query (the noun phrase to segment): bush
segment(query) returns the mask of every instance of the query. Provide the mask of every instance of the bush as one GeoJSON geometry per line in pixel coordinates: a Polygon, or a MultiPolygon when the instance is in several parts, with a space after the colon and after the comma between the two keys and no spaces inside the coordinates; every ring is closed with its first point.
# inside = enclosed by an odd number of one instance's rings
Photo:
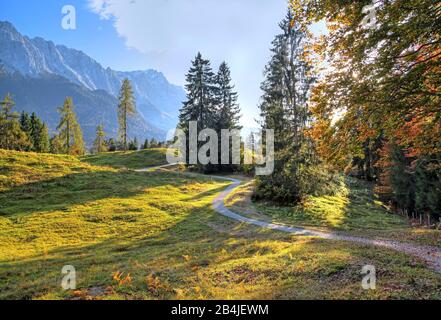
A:
{"type": "Polygon", "coordinates": [[[298,203],[308,196],[336,195],[344,192],[345,188],[344,176],[332,170],[328,167],[322,164],[318,164],[313,166],[303,166],[294,172],[287,168],[270,176],[257,178],[255,192],[253,196],[253,200],[268,200],[275,203],[283,205],[290,205],[298,203]]]}

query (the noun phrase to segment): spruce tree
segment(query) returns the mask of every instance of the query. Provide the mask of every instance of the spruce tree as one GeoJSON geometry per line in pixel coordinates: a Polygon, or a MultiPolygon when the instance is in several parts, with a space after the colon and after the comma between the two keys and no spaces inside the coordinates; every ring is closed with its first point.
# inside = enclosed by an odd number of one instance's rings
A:
{"type": "Polygon", "coordinates": [[[59,132],[58,136],[61,141],[62,147],[62,152],[66,154],[77,155],[83,155],[85,151],[83,136],[81,128],[78,123],[76,115],[74,111],[74,106],[72,98],[68,97],[65,101],[63,107],[59,108],[58,110],[61,116],[60,122],[57,128],[58,132],[59,132]]]}
{"type": "Polygon", "coordinates": [[[118,148],[117,145],[116,141],[112,138],[110,138],[106,143],[107,147],[109,152],[113,152],[117,151],[118,148]]]}
{"type": "Polygon", "coordinates": [[[392,164],[390,171],[390,182],[398,207],[405,210],[409,213],[413,212],[415,208],[415,180],[412,174],[409,169],[410,165],[410,160],[406,156],[404,150],[399,146],[395,144],[391,148],[391,152],[390,156],[392,164]]]}
{"type": "Polygon", "coordinates": [[[20,122],[20,127],[23,132],[25,132],[31,144],[26,152],[34,149],[34,146],[32,136],[32,126],[31,119],[28,113],[22,111],[19,122],[20,122]]]}
{"type": "Polygon", "coordinates": [[[38,142],[34,147],[36,152],[43,153],[49,153],[50,151],[50,140],[49,131],[47,125],[43,123],[40,129],[38,137],[38,142]]]}
{"type": "MultiPolygon", "coordinates": [[[[223,62],[220,66],[215,79],[215,87],[214,96],[217,110],[216,111],[216,128],[219,138],[219,160],[222,151],[221,148],[221,130],[225,129],[230,130],[240,130],[243,128],[239,125],[240,115],[240,108],[237,102],[238,98],[238,94],[234,90],[234,85],[232,84],[231,73],[229,68],[226,62],[223,62]]],[[[231,139],[230,138],[229,147],[229,164],[223,165],[219,162],[219,170],[224,171],[232,171],[238,168],[232,164],[232,152],[233,148],[231,139]]]]}
{"type": "Polygon", "coordinates": [[[96,130],[96,138],[93,145],[93,152],[100,153],[106,152],[107,151],[107,147],[105,141],[105,135],[106,137],[104,130],[103,125],[99,125],[96,130]]]}
{"type": "Polygon", "coordinates": [[[127,151],[128,147],[128,117],[135,114],[136,110],[135,101],[132,86],[129,79],[124,79],[122,85],[120,92],[119,99],[118,111],[119,131],[119,136],[120,142],[124,151],[127,151]]]}
{"type": "Polygon", "coordinates": [[[139,149],[139,145],[138,140],[135,136],[134,140],[130,141],[129,144],[129,150],[132,151],[137,151],[139,149]]]}
{"type": "Polygon", "coordinates": [[[27,113],[23,111],[22,112],[20,116],[20,126],[22,130],[30,135],[31,135],[31,119],[28,113],[27,113]]]}
{"type": "Polygon", "coordinates": [[[156,148],[158,147],[158,143],[156,139],[154,138],[153,137],[150,141],[150,148],[156,148]]]}
{"type": "Polygon", "coordinates": [[[148,139],[145,139],[145,141],[142,148],[144,150],[146,150],[150,148],[150,144],[148,139]]]}
{"type": "Polygon", "coordinates": [[[272,43],[272,57],[265,70],[265,79],[261,87],[263,92],[262,101],[260,106],[263,132],[267,129],[273,129],[275,134],[275,168],[272,175],[258,178],[255,197],[267,199],[283,203],[290,203],[299,201],[304,195],[309,186],[302,186],[306,173],[313,164],[313,156],[312,143],[305,137],[304,131],[307,127],[309,114],[308,109],[308,100],[310,87],[314,80],[311,74],[311,66],[305,58],[305,46],[306,34],[298,24],[294,22],[291,11],[280,24],[281,32],[272,43]]]}
{"type": "Polygon", "coordinates": [[[48,130],[45,124],[41,120],[41,119],[37,117],[35,113],[32,113],[30,120],[30,133],[31,141],[33,145],[33,151],[41,153],[49,152],[49,137],[48,130]]]}
{"type": "MultiPolygon", "coordinates": [[[[209,128],[215,128],[216,124],[216,103],[215,99],[216,85],[215,76],[212,70],[209,60],[204,60],[200,52],[198,53],[186,77],[186,83],[187,99],[180,111],[180,123],[179,127],[184,131],[187,137],[187,148],[189,148],[189,122],[193,121],[197,122],[197,129],[198,133],[204,129],[209,128]]],[[[198,163],[198,167],[199,171],[203,171],[207,168],[198,163]]],[[[187,149],[187,163],[189,163],[189,153],[187,149]]],[[[198,151],[200,146],[205,143],[198,142],[198,151]]]]}
{"type": "Polygon", "coordinates": [[[223,62],[220,66],[217,74],[215,80],[215,97],[217,106],[218,122],[218,126],[222,129],[241,129],[241,126],[239,125],[240,115],[240,108],[237,102],[238,98],[238,94],[234,90],[234,85],[232,84],[231,73],[230,69],[226,62],[223,62]]]}

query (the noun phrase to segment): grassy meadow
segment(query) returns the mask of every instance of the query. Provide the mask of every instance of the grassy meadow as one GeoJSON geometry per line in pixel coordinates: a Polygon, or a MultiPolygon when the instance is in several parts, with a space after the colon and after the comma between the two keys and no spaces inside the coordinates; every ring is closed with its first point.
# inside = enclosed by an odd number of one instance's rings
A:
{"type": "Polygon", "coordinates": [[[263,202],[253,203],[251,199],[253,188],[253,181],[247,181],[228,197],[226,203],[229,208],[246,216],[280,224],[290,225],[331,232],[335,232],[372,238],[392,239],[425,245],[441,247],[441,231],[424,228],[412,227],[408,220],[396,214],[391,213],[387,206],[379,200],[373,191],[374,185],[368,182],[348,177],[346,181],[345,190],[334,196],[311,196],[298,206],[292,207],[282,207],[263,202]]]}
{"type": "MultiPolygon", "coordinates": [[[[441,275],[427,269],[421,261],[395,251],[336,241],[323,240],[311,237],[298,237],[238,223],[215,213],[211,205],[212,201],[229,183],[202,176],[188,176],[178,172],[136,172],[131,170],[165,163],[164,152],[159,150],[77,157],[0,151],[0,292],[0,299],[413,299],[441,299],[441,275]],[[361,269],[366,264],[376,265],[378,278],[377,290],[366,291],[361,288],[361,269]],[[77,290],[65,292],[61,287],[61,270],[66,264],[75,266],[77,273],[77,290]]],[[[387,213],[380,203],[353,203],[352,213],[341,216],[351,199],[350,194],[334,199],[314,199],[308,210],[292,215],[293,208],[276,208],[262,204],[244,207],[249,186],[245,185],[229,200],[229,204],[249,215],[259,214],[247,208],[256,208],[270,218],[283,222],[348,231],[362,229],[410,229],[404,221],[387,213]],[[333,202],[340,209],[330,210],[333,202]]]]}

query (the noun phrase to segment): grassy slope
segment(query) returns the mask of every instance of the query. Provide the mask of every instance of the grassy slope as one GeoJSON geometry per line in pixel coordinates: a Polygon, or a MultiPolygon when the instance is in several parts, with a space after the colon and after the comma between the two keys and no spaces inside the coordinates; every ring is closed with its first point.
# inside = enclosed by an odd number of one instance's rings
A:
{"type": "Polygon", "coordinates": [[[441,277],[426,268],[417,260],[395,252],[334,241],[295,237],[236,223],[213,212],[211,202],[217,193],[225,187],[226,183],[203,178],[190,178],[174,173],[139,173],[85,164],[73,157],[26,154],[0,151],[0,243],[0,298],[15,299],[83,298],[136,299],[268,298],[308,299],[365,298],[440,298],[441,277]],[[375,264],[378,272],[378,289],[374,291],[362,291],[360,273],[362,265],[375,264]],[[78,291],[61,291],[61,270],[64,265],[76,266],[78,277],[78,291]]]}
{"type": "Polygon", "coordinates": [[[250,200],[254,184],[248,183],[237,189],[227,201],[228,206],[237,211],[249,216],[268,221],[320,230],[333,231],[369,237],[378,237],[401,240],[436,246],[441,246],[441,231],[424,229],[412,228],[407,220],[395,214],[391,214],[388,210],[376,197],[373,192],[373,185],[356,179],[348,178],[346,184],[346,191],[339,195],[331,196],[311,197],[302,204],[295,207],[280,207],[261,202],[253,203],[250,200]]]}
{"type": "Polygon", "coordinates": [[[160,148],[158,149],[153,149],[138,151],[118,152],[110,153],[106,153],[95,155],[86,156],[81,158],[83,162],[98,166],[109,166],[119,168],[142,169],[151,166],[166,164],[166,160],[165,156],[167,149],[160,148]]]}

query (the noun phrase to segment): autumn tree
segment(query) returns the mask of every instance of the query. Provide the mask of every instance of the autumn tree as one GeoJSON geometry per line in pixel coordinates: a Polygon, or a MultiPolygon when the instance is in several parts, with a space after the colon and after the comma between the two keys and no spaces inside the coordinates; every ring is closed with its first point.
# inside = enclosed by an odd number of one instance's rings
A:
{"type": "Polygon", "coordinates": [[[69,97],[65,99],[64,105],[60,108],[58,110],[61,116],[59,124],[57,128],[58,132],[58,138],[61,143],[62,147],[62,152],[66,154],[75,155],[83,155],[85,152],[84,142],[83,138],[83,134],[74,111],[74,106],[72,98],[69,97]]]}
{"type": "Polygon", "coordinates": [[[124,79],[122,85],[119,96],[118,112],[119,130],[119,138],[122,145],[124,151],[128,151],[128,118],[136,113],[135,99],[133,91],[132,86],[129,79],[124,79]]]}
{"type": "Polygon", "coordinates": [[[424,159],[438,159],[441,153],[441,96],[440,92],[441,46],[439,22],[440,11],[439,0],[417,0],[375,1],[374,6],[371,1],[292,0],[292,6],[296,21],[307,27],[316,22],[325,21],[329,32],[317,39],[311,48],[321,60],[316,66],[323,65],[321,80],[313,90],[311,99],[313,115],[316,120],[311,132],[316,141],[320,155],[339,169],[350,164],[361,169],[363,178],[379,181],[385,191],[387,180],[395,202],[403,209],[410,212],[423,207],[431,211],[425,192],[419,193],[418,184],[422,186],[429,182],[421,181],[415,185],[417,177],[430,179],[438,174],[439,167],[430,165],[430,170],[424,166],[416,166],[424,159]],[[391,146],[388,153],[382,153],[384,146],[391,146]],[[384,163],[393,163],[397,165],[381,167],[384,163]],[[368,15],[375,18],[370,21],[368,15]]]}
{"type": "Polygon", "coordinates": [[[109,151],[108,150],[105,138],[106,136],[103,125],[99,125],[96,130],[96,137],[93,146],[93,151],[97,153],[101,153],[109,151]]]}
{"type": "Polygon", "coordinates": [[[19,120],[19,115],[15,112],[13,110],[15,103],[12,98],[8,93],[4,99],[4,100],[0,102],[0,148],[5,149],[12,150],[25,151],[31,149],[31,143],[28,136],[21,128],[19,120]]]}

